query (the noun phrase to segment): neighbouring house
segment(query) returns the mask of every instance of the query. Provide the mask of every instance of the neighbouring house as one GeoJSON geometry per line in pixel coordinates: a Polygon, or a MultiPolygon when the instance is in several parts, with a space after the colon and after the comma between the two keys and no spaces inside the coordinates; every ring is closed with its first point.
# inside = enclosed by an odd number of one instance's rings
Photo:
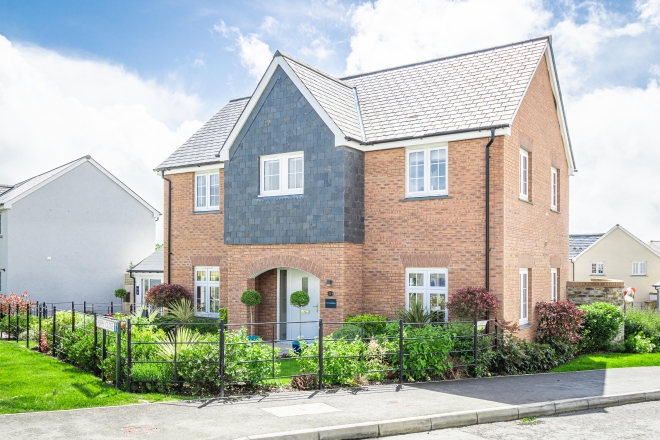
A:
{"type": "Polygon", "coordinates": [[[164,250],[162,245],[147,257],[128,270],[125,277],[125,288],[130,294],[130,302],[138,308],[145,304],[144,296],[149,289],[159,284],[163,283],[164,250]]]}
{"type": "Polygon", "coordinates": [[[155,235],[155,222],[161,214],[89,156],[81,158],[14,185],[4,185],[0,191],[0,292],[4,294],[28,292],[33,300],[48,303],[69,302],[108,303],[115,300],[114,291],[124,285],[123,275],[130,261],[143,258],[154,249],[155,235]]]}
{"type": "MultiPolygon", "coordinates": [[[[459,288],[485,285],[499,297],[498,317],[520,324],[522,337],[533,336],[536,302],[565,298],[565,278],[568,273],[568,238],[569,176],[576,171],[549,36],[490,49],[342,78],[334,77],[278,51],[251,96],[232,100],[156,169],[165,180],[165,279],[194,291],[197,311],[207,316],[217,316],[218,307],[228,307],[230,323],[244,323],[249,315],[239,298],[244,290],[254,288],[263,295],[255,321],[284,323],[277,327],[259,327],[261,336],[287,340],[298,336],[299,310],[288,303],[292,292],[305,289],[312,299],[302,315],[304,321],[341,322],[347,315],[368,312],[393,316],[394,310],[418,300],[427,308],[444,313],[447,299],[459,288]]],[[[319,327],[314,323],[302,326],[303,337],[315,337],[319,327]]]]}
{"type": "Polygon", "coordinates": [[[569,280],[576,281],[604,280],[609,279],[624,281],[626,287],[634,287],[637,291],[634,302],[641,303],[655,299],[657,293],[653,285],[660,281],[660,249],[654,248],[652,243],[646,244],[624,228],[618,224],[605,233],[599,234],[570,234],[570,249],[569,253],[571,261],[569,280]]]}

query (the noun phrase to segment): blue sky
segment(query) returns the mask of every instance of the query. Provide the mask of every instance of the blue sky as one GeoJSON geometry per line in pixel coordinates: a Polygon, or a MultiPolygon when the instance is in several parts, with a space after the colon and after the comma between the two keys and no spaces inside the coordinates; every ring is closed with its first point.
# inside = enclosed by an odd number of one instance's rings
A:
{"type": "Polygon", "coordinates": [[[654,129],[660,110],[660,0],[605,1],[477,0],[411,0],[337,1],[333,0],[177,1],[0,1],[0,158],[0,183],[15,182],[85,154],[93,156],[157,207],[162,207],[162,184],[151,170],[231,98],[249,95],[275,50],[280,49],[336,76],[398,65],[552,34],[562,89],[579,172],[571,181],[571,232],[603,232],[618,222],[644,240],[660,239],[660,193],[656,181],[660,154],[654,129]]]}

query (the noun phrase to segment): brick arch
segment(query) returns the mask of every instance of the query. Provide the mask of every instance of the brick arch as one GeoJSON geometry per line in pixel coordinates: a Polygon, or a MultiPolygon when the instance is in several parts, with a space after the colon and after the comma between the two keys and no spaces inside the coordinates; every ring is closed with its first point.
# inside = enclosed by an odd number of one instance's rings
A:
{"type": "Polygon", "coordinates": [[[272,255],[265,257],[259,258],[244,266],[244,271],[246,278],[255,278],[262,273],[268,270],[279,267],[287,267],[304,271],[309,273],[321,279],[326,269],[321,265],[306,258],[292,255],[272,255]]]}

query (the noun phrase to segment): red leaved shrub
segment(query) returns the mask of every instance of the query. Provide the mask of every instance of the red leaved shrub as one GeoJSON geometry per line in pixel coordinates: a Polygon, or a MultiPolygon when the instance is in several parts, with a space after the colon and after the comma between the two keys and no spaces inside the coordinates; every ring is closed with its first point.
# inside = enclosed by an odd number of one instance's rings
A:
{"type": "Polygon", "coordinates": [[[568,301],[554,301],[550,302],[538,302],[536,306],[538,313],[538,325],[536,337],[536,342],[549,344],[555,346],[562,343],[577,347],[577,344],[582,341],[583,337],[580,331],[584,319],[585,313],[579,309],[572,303],[568,301]]]}
{"type": "Polygon", "coordinates": [[[497,300],[494,294],[490,293],[485,287],[467,287],[458,290],[453,294],[447,304],[450,315],[452,319],[478,319],[485,318],[489,312],[494,311],[497,306],[497,300]]]}
{"type": "Polygon", "coordinates": [[[147,303],[157,307],[166,307],[174,302],[186,299],[192,302],[192,294],[179,284],[159,284],[149,289],[145,296],[145,300],[147,303]]]}
{"type": "Polygon", "coordinates": [[[35,302],[31,300],[26,290],[20,295],[13,293],[11,293],[7,296],[0,294],[0,310],[3,314],[8,313],[11,308],[12,314],[18,310],[22,313],[26,312],[28,306],[33,307],[35,304],[35,302]]]}

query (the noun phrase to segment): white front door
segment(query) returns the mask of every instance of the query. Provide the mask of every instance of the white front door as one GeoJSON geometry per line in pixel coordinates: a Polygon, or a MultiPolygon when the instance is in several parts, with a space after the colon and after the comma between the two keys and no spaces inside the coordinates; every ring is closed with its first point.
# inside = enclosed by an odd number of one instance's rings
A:
{"type": "Polygon", "coordinates": [[[307,340],[312,340],[318,336],[318,321],[320,317],[320,279],[304,271],[293,269],[281,269],[279,277],[286,276],[286,282],[281,283],[280,295],[286,293],[286,307],[283,300],[280,303],[280,320],[288,322],[286,329],[286,339],[292,340],[300,338],[307,340]],[[290,297],[292,293],[301,290],[306,291],[310,297],[310,301],[308,305],[300,309],[290,304],[290,297]],[[284,286],[286,286],[286,292],[282,292],[284,286]],[[282,313],[284,307],[286,310],[282,313]]]}

